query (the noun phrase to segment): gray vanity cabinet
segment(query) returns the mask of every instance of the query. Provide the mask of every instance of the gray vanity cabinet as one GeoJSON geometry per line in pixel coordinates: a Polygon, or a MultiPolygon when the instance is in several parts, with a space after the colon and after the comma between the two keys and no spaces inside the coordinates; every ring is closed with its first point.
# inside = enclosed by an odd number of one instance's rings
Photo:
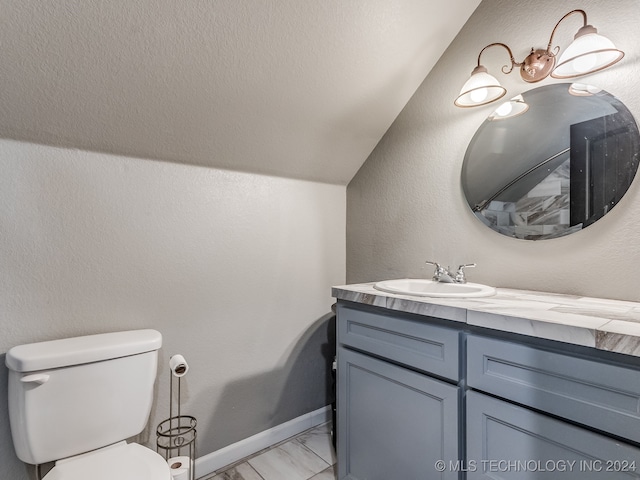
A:
{"type": "Polygon", "coordinates": [[[337,425],[338,480],[381,480],[484,479],[503,480],[640,479],[640,358],[600,353],[591,349],[496,332],[456,322],[341,301],[337,309],[338,367],[337,425]]]}
{"type": "Polygon", "coordinates": [[[426,373],[434,369],[445,375],[458,376],[457,362],[459,337],[458,332],[405,318],[369,311],[363,311],[339,304],[338,309],[338,416],[337,420],[338,476],[340,480],[414,480],[459,479],[459,473],[451,470],[440,472],[435,467],[437,460],[455,463],[459,456],[459,415],[460,395],[457,383],[439,379],[426,373]],[[451,356],[454,367],[445,360],[451,356]]]}

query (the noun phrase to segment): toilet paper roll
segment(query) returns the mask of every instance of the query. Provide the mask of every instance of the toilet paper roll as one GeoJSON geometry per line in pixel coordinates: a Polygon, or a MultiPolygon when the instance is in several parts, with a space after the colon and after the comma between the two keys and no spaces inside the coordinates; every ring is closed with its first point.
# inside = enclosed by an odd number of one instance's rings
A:
{"type": "Polygon", "coordinates": [[[190,457],[186,456],[171,457],[167,462],[170,468],[172,480],[190,480],[190,468],[192,463],[190,457]]]}
{"type": "Polygon", "coordinates": [[[173,375],[177,377],[181,377],[185,375],[188,371],[189,367],[186,361],[182,355],[177,354],[171,357],[169,363],[170,369],[173,375]]]}

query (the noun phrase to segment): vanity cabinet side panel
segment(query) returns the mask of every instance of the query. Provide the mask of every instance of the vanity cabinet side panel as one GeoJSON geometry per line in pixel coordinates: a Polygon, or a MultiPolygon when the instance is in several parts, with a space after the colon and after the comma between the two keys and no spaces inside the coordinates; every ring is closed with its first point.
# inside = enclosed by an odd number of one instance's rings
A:
{"type": "Polygon", "coordinates": [[[456,463],[458,458],[458,416],[459,400],[457,387],[424,375],[342,347],[338,349],[338,423],[338,480],[438,479],[447,480],[458,479],[458,472],[447,470],[440,472],[436,470],[436,461],[443,460],[447,465],[456,463]]]}

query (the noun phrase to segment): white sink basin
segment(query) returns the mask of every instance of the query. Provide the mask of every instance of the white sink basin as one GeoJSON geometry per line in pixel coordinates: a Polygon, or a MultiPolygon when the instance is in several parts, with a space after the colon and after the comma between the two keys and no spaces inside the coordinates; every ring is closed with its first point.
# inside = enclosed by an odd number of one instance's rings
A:
{"type": "Polygon", "coordinates": [[[479,297],[486,297],[495,295],[496,291],[495,288],[485,285],[473,283],[457,284],[459,283],[443,283],[425,279],[397,279],[395,280],[388,280],[379,282],[374,285],[374,289],[390,293],[427,297],[452,298],[479,297]]]}

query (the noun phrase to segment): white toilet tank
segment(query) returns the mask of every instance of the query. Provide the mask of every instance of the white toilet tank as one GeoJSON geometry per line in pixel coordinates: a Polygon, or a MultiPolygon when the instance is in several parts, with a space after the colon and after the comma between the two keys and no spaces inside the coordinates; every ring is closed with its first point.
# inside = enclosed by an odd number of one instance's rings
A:
{"type": "Polygon", "coordinates": [[[157,368],[157,351],[162,345],[162,335],[154,330],[136,330],[71,338],[18,346],[9,350],[6,355],[6,365],[9,369],[8,387],[10,426],[17,456],[25,463],[40,464],[75,455],[106,446],[138,434],[144,429],[149,417],[157,368]]]}

